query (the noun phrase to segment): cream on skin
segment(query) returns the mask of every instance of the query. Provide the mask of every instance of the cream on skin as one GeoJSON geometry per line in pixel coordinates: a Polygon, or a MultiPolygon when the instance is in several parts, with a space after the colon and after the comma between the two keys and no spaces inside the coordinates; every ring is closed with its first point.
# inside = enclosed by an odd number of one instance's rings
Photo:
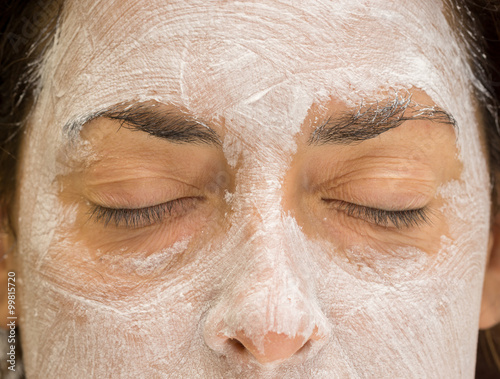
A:
{"type": "Polygon", "coordinates": [[[383,1],[307,1],[289,4],[270,1],[137,1],[68,1],[55,44],[41,66],[43,83],[23,146],[18,204],[18,238],[16,262],[22,286],[23,349],[28,377],[279,377],[416,377],[473,377],[481,290],[487,250],[490,205],[488,178],[471,91],[472,75],[462,47],[447,23],[441,2],[383,1]],[[331,117],[358,108],[362,110],[404,101],[411,94],[414,113],[443,108],[456,119],[458,133],[448,124],[415,119],[372,139],[357,144],[308,145],[310,133],[331,117]],[[138,103],[166,112],[179,112],[216,130],[221,144],[177,144],[125,128],[109,118],[88,119],[97,112],[138,103]],[[190,199],[175,208],[176,216],[151,226],[133,229],[89,217],[92,203],[121,208],[149,207],[182,197],[190,199]],[[372,208],[399,209],[430,208],[431,225],[399,229],[390,224],[384,227],[338,206],[340,200],[372,208]]]}

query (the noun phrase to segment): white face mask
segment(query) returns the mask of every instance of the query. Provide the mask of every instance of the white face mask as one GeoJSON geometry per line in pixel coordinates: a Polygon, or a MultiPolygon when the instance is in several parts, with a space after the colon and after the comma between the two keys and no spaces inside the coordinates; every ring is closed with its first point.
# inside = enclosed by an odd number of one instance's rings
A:
{"type": "MultiPolygon", "coordinates": [[[[31,121],[23,156],[19,206],[18,276],[22,281],[22,316],[23,346],[28,376],[95,377],[406,377],[473,377],[479,309],[489,225],[489,184],[469,82],[473,79],[466,57],[447,23],[440,2],[380,1],[291,2],[147,1],[69,1],[55,44],[42,64],[42,88],[31,121]],[[79,204],[67,200],[63,178],[71,177],[68,159],[101,159],[97,147],[78,138],[80,128],[90,116],[124,102],[175,106],[220,128],[223,154],[234,175],[234,187],[220,197],[227,212],[212,213],[212,222],[164,241],[158,234],[136,245],[125,238],[109,247],[96,239],[108,233],[105,226],[94,236],[79,236],[79,204]],[[457,162],[463,162],[459,176],[436,187],[436,226],[426,239],[373,237],[364,226],[349,229],[341,223],[346,217],[315,219],[297,209],[291,177],[299,170],[312,194],[316,179],[306,169],[323,163],[321,157],[308,165],[297,165],[293,159],[303,153],[304,137],[325,116],[379,100],[389,98],[403,103],[407,91],[416,93],[414,101],[451,112],[457,122],[457,162]],[[68,145],[77,148],[68,155],[68,145]]],[[[407,128],[428,128],[429,140],[411,157],[437,153],[432,138],[448,138],[450,150],[455,144],[452,127],[420,120],[407,128]]],[[[378,138],[337,148],[335,158],[349,179],[349,151],[377,148],[378,138]]],[[[414,175],[412,159],[401,157],[400,177],[414,175]]],[[[389,174],[376,164],[386,151],[381,150],[371,158],[374,172],[389,174]]],[[[353,190],[365,191],[375,184],[367,180],[353,190]]],[[[420,105],[414,113],[429,114],[434,110],[420,105]]],[[[180,155],[184,145],[174,145],[180,155]]]]}

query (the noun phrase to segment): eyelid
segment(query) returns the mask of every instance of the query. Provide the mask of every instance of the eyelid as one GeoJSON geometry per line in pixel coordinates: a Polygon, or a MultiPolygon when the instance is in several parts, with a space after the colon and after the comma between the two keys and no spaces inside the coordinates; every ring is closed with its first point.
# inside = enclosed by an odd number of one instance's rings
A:
{"type": "Polygon", "coordinates": [[[198,194],[185,187],[177,187],[170,184],[162,185],[158,183],[152,183],[144,182],[139,185],[123,186],[119,183],[115,183],[111,184],[107,187],[103,186],[98,188],[97,187],[89,188],[88,186],[84,189],[83,196],[94,205],[98,205],[104,208],[115,209],[138,209],[151,207],[159,205],[159,201],[167,202],[175,199],[181,194],[192,195],[194,196],[198,194]]]}
{"type": "Polygon", "coordinates": [[[364,206],[343,201],[328,199],[321,199],[329,203],[334,205],[336,209],[343,212],[349,216],[367,221],[382,227],[388,228],[393,227],[397,229],[409,229],[431,224],[429,209],[427,206],[415,209],[387,210],[364,206]]]}
{"type": "Polygon", "coordinates": [[[205,199],[198,197],[183,197],[163,203],[143,208],[114,208],[106,207],[96,204],[92,204],[89,214],[89,220],[93,220],[94,222],[101,223],[107,228],[110,224],[117,228],[121,227],[130,229],[145,227],[161,223],[167,218],[172,218],[179,217],[183,215],[196,205],[193,203],[205,199]]]}
{"type": "Polygon", "coordinates": [[[321,188],[319,192],[322,197],[329,199],[344,199],[354,204],[362,206],[370,207],[371,204],[375,204],[384,210],[398,210],[422,208],[436,197],[437,183],[435,180],[431,181],[415,178],[407,179],[383,177],[378,174],[372,174],[371,178],[363,177],[356,178],[349,176],[329,180],[327,187],[321,188]]]}

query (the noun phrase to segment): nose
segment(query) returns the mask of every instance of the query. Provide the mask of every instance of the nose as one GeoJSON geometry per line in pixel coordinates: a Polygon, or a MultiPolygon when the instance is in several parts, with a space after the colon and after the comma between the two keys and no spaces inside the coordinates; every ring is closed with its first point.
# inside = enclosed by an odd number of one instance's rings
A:
{"type": "Polygon", "coordinates": [[[287,260],[275,264],[272,269],[261,264],[248,266],[238,276],[227,282],[224,289],[213,303],[206,316],[203,333],[206,344],[219,355],[224,356],[234,363],[248,364],[255,361],[262,365],[272,365],[286,363],[299,364],[316,354],[329,338],[329,323],[307,282],[287,260]]]}
{"type": "Polygon", "coordinates": [[[221,267],[220,281],[214,292],[216,297],[212,298],[203,321],[203,335],[206,345],[217,355],[232,365],[246,366],[255,364],[266,365],[266,369],[278,366],[299,365],[316,355],[329,340],[331,325],[322,310],[315,292],[316,276],[314,271],[315,263],[313,256],[308,253],[307,246],[302,236],[295,237],[298,227],[293,218],[275,220],[282,215],[271,213],[251,221],[245,228],[238,224],[234,239],[237,243],[227,253],[227,259],[221,267]]]}
{"type": "Polygon", "coordinates": [[[283,333],[269,332],[265,333],[259,347],[255,340],[248,336],[242,331],[237,331],[232,342],[236,345],[239,344],[255,358],[259,363],[264,364],[280,362],[287,360],[293,356],[305,345],[311,340],[317,340],[319,339],[316,333],[308,339],[308,338],[301,335],[297,335],[291,337],[283,333]]]}
{"type": "Polygon", "coordinates": [[[220,355],[225,356],[234,362],[247,363],[255,361],[262,365],[280,364],[286,361],[293,364],[299,364],[311,357],[325,344],[328,338],[328,321],[320,309],[304,299],[297,299],[287,307],[274,304],[271,310],[265,305],[258,309],[258,302],[251,301],[243,303],[222,301],[209,311],[205,324],[204,337],[206,344],[214,351],[220,355]],[[251,310],[246,304],[253,304],[251,310]]]}

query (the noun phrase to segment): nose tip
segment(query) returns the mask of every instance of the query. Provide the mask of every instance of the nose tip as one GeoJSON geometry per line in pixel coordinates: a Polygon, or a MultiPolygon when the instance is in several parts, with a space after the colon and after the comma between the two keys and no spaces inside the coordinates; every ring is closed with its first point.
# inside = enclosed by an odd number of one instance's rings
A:
{"type": "Polygon", "coordinates": [[[294,355],[304,346],[308,339],[303,336],[298,335],[291,337],[281,333],[269,332],[259,338],[260,340],[258,344],[252,339],[248,337],[242,330],[236,333],[234,340],[236,340],[243,345],[248,352],[261,364],[276,363],[286,360],[294,355]]]}

